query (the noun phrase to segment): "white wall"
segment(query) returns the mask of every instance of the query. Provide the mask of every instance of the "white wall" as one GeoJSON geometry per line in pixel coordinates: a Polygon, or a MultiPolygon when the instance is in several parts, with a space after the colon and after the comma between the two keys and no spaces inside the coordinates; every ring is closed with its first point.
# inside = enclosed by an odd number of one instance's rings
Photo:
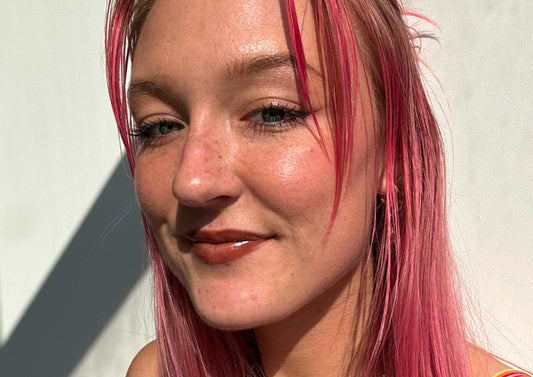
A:
{"type": "MultiPolygon", "coordinates": [[[[105,1],[36,0],[3,3],[0,19],[0,115],[2,134],[0,145],[0,337],[0,371],[15,364],[21,375],[124,376],[128,363],[138,348],[153,336],[149,274],[143,271],[143,244],[136,231],[139,227],[134,198],[119,165],[119,146],[105,88],[102,45],[105,1]],[[40,374],[33,374],[30,364],[41,365],[40,374]]],[[[533,231],[533,167],[533,128],[529,125],[533,115],[533,23],[533,3],[529,0],[415,0],[413,4],[438,22],[440,43],[427,41],[426,58],[442,82],[449,105],[442,122],[447,144],[451,183],[451,220],[460,269],[472,292],[473,309],[482,314],[492,350],[533,370],[533,231]]],[[[434,89],[444,108],[448,107],[441,91],[434,89]]]]}
{"type": "Polygon", "coordinates": [[[118,243],[117,234],[126,231],[123,225],[113,225],[113,220],[135,203],[128,180],[116,173],[120,157],[120,148],[106,92],[103,64],[103,32],[105,1],[32,0],[28,1],[3,1],[0,13],[0,191],[0,343],[0,375],[8,377],[37,376],[121,376],[138,347],[147,341],[143,334],[152,332],[137,305],[127,304],[149,299],[149,294],[128,293],[142,272],[144,255],[139,221],[130,212],[121,223],[136,229],[137,237],[120,236],[125,240],[118,243]],[[135,248],[127,239],[139,239],[135,248]],[[118,313],[115,308],[128,296],[118,313]]]}

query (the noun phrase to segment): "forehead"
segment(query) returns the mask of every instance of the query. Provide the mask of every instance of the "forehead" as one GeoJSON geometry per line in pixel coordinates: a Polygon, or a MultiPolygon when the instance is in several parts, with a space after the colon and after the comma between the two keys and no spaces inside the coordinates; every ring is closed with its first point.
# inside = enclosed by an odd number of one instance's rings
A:
{"type": "MultiPolygon", "coordinates": [[[[143,27],[134,56],[132,78],[140,72],[144,74],[156,74],[167,68],[194,67],[196,72],[209,72],[216,71],[217,65],[260,55],[291,52],[285,7],[285,1],[275,0],[197,0],[193,1],[183,0],[157,0],[148,15],[143,27]]],[[[297,0],[295,2],[308,64],[318,66],[318,58],[311,5],[305,0],[297,0]]]]}

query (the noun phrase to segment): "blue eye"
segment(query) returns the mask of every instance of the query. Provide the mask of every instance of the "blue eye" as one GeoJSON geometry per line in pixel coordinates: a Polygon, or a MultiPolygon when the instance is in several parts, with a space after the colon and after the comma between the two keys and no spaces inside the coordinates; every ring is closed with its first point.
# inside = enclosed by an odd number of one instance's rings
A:
{"type": "Polygon", "coordinates": [[[260,109],[252,112],[247,117],[253,124],[253,126],[258,128],[263,131],[281,131],[288,127],[302,122],[310,113],[305,111],[296,110],[296,107],[290,107],[285,104],[280,104],[270,103],[268,106],[264,106],[260,109]]]}
{"type": "Polygon", "coordinates": [[[274,108],[270,107],[272,108],[267,108],[262,111],[261,114],[261,120],[268,123],[277,122],[282,122],[287,117],[288,113],[284,109],[278,108],[274,108]]]}
{"type": "Polygon", "coordinates": [[[182,130],[184,128],[183,125],[173,122],[165,121],[161,121],[153,125],[154,129],[154,132],[163,135],[165,135],[173,132],[182,130]]]}
{"type": "Polygon", "coordinates": [[[159,120],[144,122],[133,130],[130,135],[137,138],[142,142],[149,142],[159,137],[163,137],[172,133],[183,130],[185,128],[183,124],[177,122],[164,119],[159,120]]]}

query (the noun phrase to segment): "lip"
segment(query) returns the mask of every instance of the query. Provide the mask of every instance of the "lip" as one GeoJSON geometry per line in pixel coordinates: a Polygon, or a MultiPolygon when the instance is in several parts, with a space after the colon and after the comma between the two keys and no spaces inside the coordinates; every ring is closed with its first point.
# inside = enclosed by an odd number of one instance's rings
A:
{"type": "Polygon", "coordinates": [[[261,247],[264,243],[273,238],[271,234],[263,234],[241,230],[229,229],[221,230],[201,230],[188,232],[184,238],[192,244],[191,252],[201,260],[207,264],[213,265],[224,264],[228,264],[249,254],[261,247]]]}

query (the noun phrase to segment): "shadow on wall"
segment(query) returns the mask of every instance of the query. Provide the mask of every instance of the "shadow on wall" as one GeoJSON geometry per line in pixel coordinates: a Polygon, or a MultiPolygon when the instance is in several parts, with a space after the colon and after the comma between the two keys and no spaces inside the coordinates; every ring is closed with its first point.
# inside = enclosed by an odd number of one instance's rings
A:
{"type": "Polygon", "coordinates": [[[108,182],[53,270],[6,343],[0,350],[0,375],[8,377],[68,376],[76,366],[140,278],[147,265],[144,234],[131,180],[125,173],[125,166],[120,161],[108,182]]]}

